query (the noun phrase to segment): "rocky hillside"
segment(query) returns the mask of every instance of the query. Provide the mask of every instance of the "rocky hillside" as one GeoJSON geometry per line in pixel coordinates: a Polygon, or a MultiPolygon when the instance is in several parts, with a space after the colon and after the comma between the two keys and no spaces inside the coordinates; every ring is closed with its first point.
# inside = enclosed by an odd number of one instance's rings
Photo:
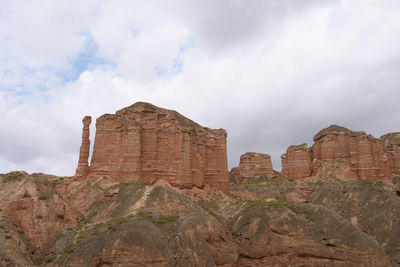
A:
{"type": "Polygon", "coordinates": [[[71,177],[58,177],[40,174],[28,174],[20,171],[1,175],[1,231],[0,258],[2,266],[32,266],[37,265],[60,266],[262,266],[381,266],[398,266],[400,260],[400,201],[393,186],[378,182],[328,180],[324,181],[289,181],[282,177],[268,178],[261,177],[253,178],[241,183],[232,183],[230,195],[209,186],[204,188],[178,189],[161,180],[152,186],[138,182],[114,182],[105,177],[90,181],[77,180],[71,177]]]}

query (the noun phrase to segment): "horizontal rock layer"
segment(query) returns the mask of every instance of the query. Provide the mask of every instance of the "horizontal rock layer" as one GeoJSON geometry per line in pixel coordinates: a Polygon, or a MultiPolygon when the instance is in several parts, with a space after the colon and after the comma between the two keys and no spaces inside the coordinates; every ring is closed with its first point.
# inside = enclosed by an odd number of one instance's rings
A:
{"type": "Polygon", "coordinates": [[[256,177],[264,176],[269,178],[273,177],[274,173],[272,166],[271,157],[267,154],[256,153],[248,152],[250,153],[243,154],[240,158],[240,163],[238,167],[232,169],[231,173],[234,177],[240,181],[248,180],[249,178],[256,177]]]}
{"type": "MultiPolygon", "coordinates": [[[[384,153],[383,142],[364,132],[357,132],[351,131],[343,127],[333,125],[320,131],[314,138],[314,144],[310,150],[306,145],[296,146],[290,147],[282,157],[282,173],[292,180],[307,177],[311,175],[317,175],[322,177],[333,176],[337,178],[348,180],[355,179],[378,180],[391,181],[392,177],[388,155],[384,153]]],[[[391,162],[395,162],[394,155],[391,162]]]]}
{"type": "MultiPolygon", "coordinates": [[[[88,175],[92,177],[107,175],[118,181],[140,181],[152,184],[160,179],[164,179],[174,186],[182,188],[201,187],[206,183],[224,191],[229,191],[226,151],[226,141],[227,133],[224,129],[215,130],[203,127],[174,111],[163,109],[147,103],[139,102],[131,106],[123,109],[114,114],[106,114],[96,119],[96,133],[93,153],[88,175]]],[[[80,166],[85,160],[85,149],[81,149],[80,166]]],[[[82,147],[86,146],[83,139],[82,147]]]]}

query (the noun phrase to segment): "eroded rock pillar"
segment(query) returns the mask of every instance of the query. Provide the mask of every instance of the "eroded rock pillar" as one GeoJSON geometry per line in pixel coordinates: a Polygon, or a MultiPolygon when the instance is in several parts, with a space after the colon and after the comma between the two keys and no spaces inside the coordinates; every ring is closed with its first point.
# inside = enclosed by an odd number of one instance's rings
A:
{"type": "Polygon", "coordinates": [[[86,177],[90,171],[88,162],[90,150],[90,125],[92,120],[90,116],[85,116],[82,120],[83,124],[82,137],[82,141],[80,149],[80,153],[79,158],[78,165],[75,176],[78,177],[86,177]]]}

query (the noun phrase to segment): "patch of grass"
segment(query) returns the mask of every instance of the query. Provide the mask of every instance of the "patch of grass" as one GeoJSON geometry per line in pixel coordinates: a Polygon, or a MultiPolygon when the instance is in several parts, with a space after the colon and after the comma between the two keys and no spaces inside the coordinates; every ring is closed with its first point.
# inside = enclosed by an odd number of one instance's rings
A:
{"type": "Polygon", "coordinates": [[[392,181],[394,185],[395,184],[400,183],[400,176],[394,176],[392,181]]]}
{"type": "Polygon", "coordinates": [[[64,247],[64,252],[68,254],[69,254],[73,253],[75,249],[73,244],[70,245],[65,248],[64,247]]]}
{"type": "Polygon", "coordinates": [[[137,181],[136,181],[126,181],[118,183],[121,185],[150,185],[146,183],[145,182],[137,181]]]}
{"type": "Polygon", "coordinates": [[[16,181],[20,181],[26,177],[28,175],[24,172],[20,171],[14,171],[3,175],[3,179],[2,177],[3,182],[16,181]]]}
{"type": "Polygon", "coordinates": [[[38,199],[41,200],[47,200],[48,198],[48,196],[43,194],[39,195],[38,199]]]}
{"type": "Polygon", "coordinates": [[[56,258],[56,255],[52,254],[48,255],[47,256],[38,258],[37,263],[39,265],[43,264],[44,263],[49,263],[53,262],[56,258]]]}
{"type": "Polygon", "coordinates": [[[99,186],[95,186],[95,188],[100,190],[104,192],[106,191],[106,189],[99,186]]]}
{"type": "Polygon", "coordinates": [[[108,230],[115,231],[116,229],[116,227],[112,224],[108,224],[107,227],[108,230]]]}
{"type": "Polygon", "coordinates": [[[309,211],[299,207],[290,202],[286,201],[276,200],[269,201],[263,200],[254,200],[249,202],[251,203],[245,208],[247,209],[251,209],[255,207],[260,206],[274,208],[285,208],[289,209],[295,213],[301,215],[306,219],[310,221],[313,221],[312,212],[309,211]]]}
{"type": "Polygon", "coordinates": [[[158,218],[158,224],[161,224],[169,222],[175,222],[179,217],[180,216],[174,215],[164,215],[160,214],[158,218]]]}
{"type": "Polygon", "coordinates": [[[250,202],[246,209],[251,209],[258,206],[270,207],[277,208],[288,207],[290,203],[286,201],[274,200],[270,201],[262,200],[253,200],[248,202],[250,202]]]}
{"type": "Polygon", "coordinates": [[[77,238],[77,242],[81,241],[82,240],[87,238],[87,234],[85,233],[80,233],[77,238]]]}

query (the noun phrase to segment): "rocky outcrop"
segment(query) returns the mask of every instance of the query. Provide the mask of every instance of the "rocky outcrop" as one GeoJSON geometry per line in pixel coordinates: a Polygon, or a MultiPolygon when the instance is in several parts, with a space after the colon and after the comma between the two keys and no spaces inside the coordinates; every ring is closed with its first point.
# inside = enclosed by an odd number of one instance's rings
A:
{"type": "MultiPolygon", "coordinates": [[[[229,190],[226,149],[226,141],[227,133],[224,129],[215,130],[203,127],[174,111],[160,108],[148,103],[139,102],[131,106],[120,110],[113,114],[106,114],[96,119],[96,131],[94,148],[88,175],[92,177],[109,176],[117,181],[141,181],[152,185],[161,178],[167,181],[173,186],[181,188],[203,187],[206,183],[226,192],[229,190]]],[[[86,150],[83,150],[82,163],[86,157],[86,150]]],[[[80,164],[77,170],[83,169],[80,164]]],[[[88,145],[82,144],[83,149],[88,145]]]]}
{"type": "Polygon", "coordinates": [[[382,142],[371,135],[368,135],[364,132],[357,132],[351,131],[343,127],[332,125],[318,133],[314,138],[314,144],[312,148],[312,155],[314,172],[318,172],[321,166],[334,163],[336,161],[342,164],[341,169],[348,167],[348,172],[344,173],[343,179],[352,178],[370,180],[378,180],[391,181],[392,177],[387,156],[383,153],[383,146],[382,142]]]}
{"type": "Polygon", "coordinates": [[[82,142],[81,144],[79,158],[78,165],[75,175],[77,178],[86,177],[90,171],[88,162],[90,151],[90,125],[92,120],[90,116],[85,116],[82,120],[83,125],[82,136],[82,142]]]}
{"type": "Polygon", "coordinates": [[[250,153],[243,154],[240,158],[240,162],[238,167],[231,169],[231,173],[237,181],[242,181],[247,180],[250,178],[264,176],[270,178],[274,177],[274,171],[272,167],[271,157],[267,154],[263,154],[259,153],[249,152],[250,153]]]}
{"type": "Polygon", "coordinates": [[[291,146],[287,149],[286,153],[281,156],[282,162],[282,175],[286,176],[290,180],[294,180],[303,178],[311,176],[311,154],[307,145],[308,144],[303,144],[296,146],[291,146]]]}
{"type": "Polygon", "coordinates": [[[355,132],[339,126],[333,125],[320,131],[314,138],[314,144],[311,149],[308,149],[306,144],[299,146],[293,146],[288,149],[287,153],[282,156],[282,173],[291,180],[303,178],[314,175],[323,178],[336,178],[344,180],[352,180],[356,179],[371,180],[380,180],[390,182],[392,178],[388,156],[384,153],[383,142],[364,132],[355,132]]]}
{"type": "Polygon", "coordinates": [[[390,133],[382,136],[380,139],[383,143],[383,148],[385,153],[388,158],[391,170],[393,176],[400,176],[400,132],[396,132],[398,133],[390,133]]]}

